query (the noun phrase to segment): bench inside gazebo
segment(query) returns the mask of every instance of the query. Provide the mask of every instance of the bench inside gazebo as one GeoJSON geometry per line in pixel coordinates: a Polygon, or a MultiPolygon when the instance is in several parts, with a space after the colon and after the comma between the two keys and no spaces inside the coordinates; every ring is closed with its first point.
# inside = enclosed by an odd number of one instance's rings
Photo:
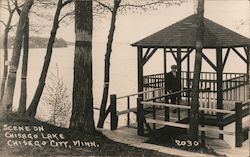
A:
{"type": "MultiPolygon", "coordinates": [[[[190,90],[192,86],[193,71],[190,71],[190,66],[195,66],[190,64],[190,54],[195,52],[196,34],[197,27],[195,23],[196,17],[194,14],[184,19],[141,40],[131,45],[137,47],[138,71],[138,94],[137,113],[138,135],[144,135],[145,127],[149,130],[157,128],[155,125],[180,127],[188,129],[189,113],[191,98],[190,90]],[[175,104],[169,104],[167,97],[172,94],[167,92],[166,80],[167,66],[167,53],[172,54],[177,66],[177,76],[179,78],[182,89],[178,91],[179,95],[179,101],[175,104]],[[150,75],[144,75],[144,66],[155,53],[162,53],[163,57],[163,73],[150,75]],[[177,120],[171,122],[171,110],[177,107],[177,120]],[[184,60],[186,60],[186,71],[182,70],[184,60]],[[164,118],[156,118],[161,113],[164,118]],[[147,113],[152,115],[148,118],[147,113]],[[151,108],[152,112],[148,112],[151,108]]],[[[226,134],[226,130],[223,131],[223,127],[229,124],[237,121],[238,109],[240,112],[240,118],[248,116],[249,102],[249,95],[247,87],[249,80],[249,61],[250,39],[239,34],[229,29],[204,17],[204,25],[205,31],[204,35],[203,50],[209,49],[215,53],[216,59],[216,63],[202,52],[202,60],[207,62],[213,68],[214,72],[208,72],[202,71],[200,77],[200,90],[199,99],[200,105],[199,109],[203,116],[204,120],[203,124],[206,125],[219,127],[220,138],[223,139],[223,134],[226,134]],[[224,73],[223,71],[230,53],[236,53],[242,61],[238,64],[246,67],[246,73],[224,73]]],[[[244,128],[240,123],[242,132],[247,131],[249,127],[244,128]]],[[[241,139],[243,139],[244,134],[241,134],[241,139]]]]}
{"type": "MultiPolygon", "coordinates": [[[[118,97],[114,94],[110,96],[110,105],[107,110],[105,119],[110,112],[110,124],[111,130],[117,130],[119,117],[123,115],[127,115],[127,127],[136,127],[138,136],[144,136],[146,132],[150,133],[155,130],[166,126],[189,129],[189,125],[191,104],[191,91],[194,72],[190,70],[190,63],[190,54],[195,52],[196,36],[197,27],[196,24],[196,15],[192,15],[131,45],[137,47],[138,89],[138,93],[118,97]],[[167,81],[166,77],[167,71],[167,54],[172,55],[176,62],[177,68],[177,76],[181,86],[181,90],[170,94],[167,90],[167,81]],[[159,74],[148,75],[144,75],[144,67],[155,53],[162,53],[163,59],[163,72],[159,74]],[[178,99],[176,104],[170,104],[168,100],[172,94],[178,94],[178,99]],[[131,97],[137,97],[136,106],[132,107],[133,101],[131,101],[131,97]],[[120,100],[124,100],[127,105],[127,109],[125,110],[120,100]],[[185,72],[183,69],[183,61],[187,62],[185,72]],[[135,112],[136,120],[130,117],[135,112]],[[119,110],[121,105],[124,110],[119,110]]],[[[200,75],[199,90],[199,131],[201,134],[201,143],[205,141],[205,133],[216,132],[220,139],[223,139],[224,135],[235,135],[235,146],[239,147],[248,138],[249,122],[245,120],[249,114],[249,63],[250,39],[239,34],[204,17],[204,28],[205,28],[203,45],[202,60],[207,62],[212,68],[214,72],[201,71],[200,75]],[[235,53],[242,61],[237,66],[241,65],[246,67],[245,73],[224,72],[224,68],[227,63],[228,57],[231,53],[235,53]],[[209,53],[214,53],[216,64],[203,52],[209,48],[209,53]],[[234,125],[233,129],[223,129],[230,125],[234,125]]]]}

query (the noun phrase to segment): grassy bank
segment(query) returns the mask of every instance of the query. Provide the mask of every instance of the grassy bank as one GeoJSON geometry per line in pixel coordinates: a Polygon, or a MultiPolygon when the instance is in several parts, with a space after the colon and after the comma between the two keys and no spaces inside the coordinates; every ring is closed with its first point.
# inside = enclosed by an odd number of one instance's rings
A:
{"type": "Polygon", "coordinates": [[[160,156],[175,157],[175,156],[164,154],[159,152],[141,149],[115,142],[105,137],[102,133],[98,132],[92,135],[83,135],[82,133],[63,128],[56,127],[52,125],[42,122],[25,118],[21,118],[16,115],[12,115],[5,119],[0,119],[0,126],[1,130],[0,135],[0,154],[5,157],[12,156],[160,156]]]}

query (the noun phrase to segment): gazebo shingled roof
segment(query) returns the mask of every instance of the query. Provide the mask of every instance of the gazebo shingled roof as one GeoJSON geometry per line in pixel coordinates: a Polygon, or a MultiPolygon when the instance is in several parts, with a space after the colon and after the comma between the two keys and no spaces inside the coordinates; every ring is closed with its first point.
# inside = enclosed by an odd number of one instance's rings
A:
{"type": "MultiPolygon", "coordinates": [[[[192,15],[155,33],[131,45],[133,46],[146,47],[183,47],[181,48],[190,47],[195,47],[196,39],[196,30],[197,28],[195,24],[195,15],[192,15]]],[[[223,47],[221,48],[230,47],[238,47],[250,45],[250,39],[235,32],[204,17],[204,22],[205,30],[203,48],[210,48],[223,47]]]]}

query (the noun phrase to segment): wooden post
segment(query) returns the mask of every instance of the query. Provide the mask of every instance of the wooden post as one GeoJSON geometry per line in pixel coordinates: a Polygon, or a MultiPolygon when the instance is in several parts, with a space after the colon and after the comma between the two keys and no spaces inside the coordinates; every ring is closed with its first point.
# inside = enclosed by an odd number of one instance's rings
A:
{"type": "MultiPolygon", "coordinates": [[[[167,57],[167,53],[165,47],[164,49],[164,53],[163,51],[164,57],[163,55],[164,59],[164,86],[165,90],[164,88],[164,94],[167,94],[167,59],[166,61],[167,57]]],[[[165,121],[169,121],[169,107],[165,107],[165,121]]],[[[168,97],[163,98],[165,99],[165,103],[169,102],[168,101],[168,97]]]]}
{"type": "Polygon", "coordinates": [[[235,146],[237,147],[241,147],[242,145],[243,134],[242,127],[242,103],[240,102],[236,102],[235,105],[235,119],[236,117],[235,122],[235,146]]]}
{"type": "MultiPolygon", "coordinates": [[[[143,55],[142,57],[143,53],[143,49],[142,47],[138,47],[138,58],[137,56],[138,62],[138,92],[142,92],[143,90],[143,55]]],[[[140,94],[139,97],[143,97],[143,94],[140,94]]]]}
{"type": "MultiPolygon", "coordinates": [[[[130,112],[128,112],[127,115],[127,125],[129,128],[130,124],[130,112]]],[[[130,97],[128,95],[127,100],[127,109],[130,109],[130,97]]]]}
{"type": "Polygon", "coordinates": [[[249,80],[250,66],[249,68],[250,64],[250,55],[249,57],[250,53],[250,45],[248,46],[247,46],[245,50],[246,50],[247,62],[247,66],[246,64],[247,68],[247,72],[246,70],[247,76],[247,83],[249,83],[250,81],[249,80]]]}
{"type": "Polygon", "coordinates": [[[113,130],[117,129],[118,118],[117,113],[117,108],[116,99],[116,95],[111,95],[110,97],[111,105],[110,103],[111,108],[111,112],[110,117],[111,121],[110,126],[111,124],[110,128],[111,126],[111,130],[113,130]]]}
{"type": "MultiPolygon", "coordinates": [[[[202,127],[205,127],[205,117],[204,110],[202,110],[201,113],[201,118],[200,122],[202,127]]],[[[205,147],[205,131],[201,131],[201,146],[204,147],[205,147]]]]}
{"type": "MultiPolygon", "coordinates": [[[[188,88],[186,89],[190,89],[190,52],[187,57],[187,84],[188,88]]],[[[190,96],[191,96],[190,91],[187,91],[187,95],[188,105],[189,107],[191,105],[191,101],[190,96]]],[[[190,110],[188,110],[188,117],[190,117],[190,110]]]]}
{"type": "Polygon", "coordinates": [[[144,130],[143,115],[144,117],[143,112],[143,104],[141,104],[142,98],[143,97],[138,97],[137,100],[137,126],[138,128],[137,133],[139,136],[143,136],[144,134],[144,130]]]}
{"type": "MultiPolygon", "coordinates": [[[[187,84],[189,90],[190,88],[190,52],[187,57],[187,84]]],[[[190,91],[188,91],[188,106],[190,106],[190,91]]]]}
{"type": "MultiPolygon", "coordinates": [[[[216,48],[216,57],[217,69],[216,73],[217,71],[217,109],[223,109],[223,85],[222,87],[223,79],[223,71],[222,54],[222,48],[216,48]]],[[[221,113],[217,113],[217,119],[218,121],[222,121],[223,119],[223,114],[221,113]]],[[[220,134],[219,137],[221,139],[223,139],[223,134],[220,134]]],[[[220,130],[223,130],[223,126],[219,126],[220,130]]]]}
{"type": "MultiPolygon", "coordinates": [[[[143,135],[144,135],[143,117],[143,105],[140,103],[143,99],[143,94],[139,94],[141,95],[138,95],[137,102],[137,120],[138,128],[137,132],[138,130],[138,135],[142,136],[143,135]]],[[[137,56],[138,62],[138,92],[142,92],[143,90],[143,49],[142,47],[138,47],[138,58],[137,56]]]]}
{"type": "MultiPolygon", "coordinates": [[[[181,55],[182,51],[181,48],[177,48],[177,78],[179,82],[178,81],[180,89],[177,90],[181,90],[181,55]]],[[[181,94],[182,93],[178,94],[177,101],[178,106],[180,103],[181,98],[181,94]]],[[[178,113],[178,120],[180,120],[180,108],[177,109],[178,113]]]]}
{"type": "Polygon", "coordinates": [[[247,92],[247,96],[246,100],[249,99],[250,99],[250,92],[249,88],[250,78],[250,45],[248,45],[246,49],[247,61],[247,87],[248,91],[247,89],[248,94],[247,92]]]}
{"type": "Polygon", "coordinates": [[[181,69],[182,71],[181,64],[181,52],[182,54],[181,48],[177,48],[177,78],[179,79],[178,82],[179,80],[179,85],[181,85],[181,69]]]}
{"type": "MultiPolygon", "coordinates": [[[[153,114],[152,112],[153,119],[156,119],[156,107],[157,106],[153,105],[153,114]]],[[[156,127],[156,124],[154,122],[153,124],[153,128],[155,131],[156,127]]],[[[153,94],[153,99],[155,96],[155,91],[153,91],[152,96],[153,94]]],[[[155,100],[152,101],[155,102],[155,100]]]]}

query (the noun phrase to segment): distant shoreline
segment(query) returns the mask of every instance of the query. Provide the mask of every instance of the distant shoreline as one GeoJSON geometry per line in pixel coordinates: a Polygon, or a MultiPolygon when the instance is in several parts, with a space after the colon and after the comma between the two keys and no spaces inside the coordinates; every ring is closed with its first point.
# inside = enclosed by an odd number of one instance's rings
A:
{"type": "MultiPolygon", "coordinates": [[[[28,49],[47,49],[47,47],[31,47],[28,49]]],[[[68,48],[73,46],[75,45],[69,45],[65,47],[52,47],[55,48],[60,48],[58,49],[63,48],[68,48]]],[[[8,47],[8,50],[12,50],[14,48],[12,47],[8,47]]],[[[0,47],[0,50],[3,50],[3,47],[0,47]]],[[[22,47],[22,49],[23,49],[23,48],[22,47]]]]}
{"type": "MultiPolygon", "coordinates": [[[[47,48],[48,40],[49,40],[48,38],[33,36],[32,35],[29,39],[29,48],[47,48]]],[[[67,41],[62,38],[56,38],[53,46],[55,48],[65,48],[69,46],[74,45],[74,43],[69,41],[67,41]]],[[[13,48],[15,37],[9,37],[8,41],[9,43],[8,48],[13,48]]],[[[4,48],[3,47],[3,42],[1,39],[0,44],[0,49],[4,48]]]]}

